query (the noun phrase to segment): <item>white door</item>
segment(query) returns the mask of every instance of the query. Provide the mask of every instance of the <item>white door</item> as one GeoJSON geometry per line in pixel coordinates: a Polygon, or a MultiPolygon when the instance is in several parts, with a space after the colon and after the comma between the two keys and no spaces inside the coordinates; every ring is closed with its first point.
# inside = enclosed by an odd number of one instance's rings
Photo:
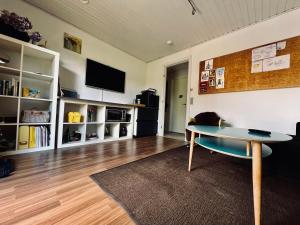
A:
{"type": "Polygon", "coordinates": [[[180,76],[173,79],[171,80],[170,101],[170,116],[169,123],[170,131],[180,133],[184,133],[185,131],[186,110],[187,90],[187,76],[180,76]]]}

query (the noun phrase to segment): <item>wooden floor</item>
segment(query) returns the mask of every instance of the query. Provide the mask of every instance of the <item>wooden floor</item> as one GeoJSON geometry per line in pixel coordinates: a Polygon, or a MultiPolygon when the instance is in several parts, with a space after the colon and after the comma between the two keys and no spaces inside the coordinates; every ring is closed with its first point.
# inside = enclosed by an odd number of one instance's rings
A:
{"type": "Polygon", "coordinates": [[[50,224],[90,224],[117,224],[124,225],[133,223],[124,210],[97,186],[89,176],[92,174],[99,172],[167,150],[184,145],[183,141],[160,137],[148,137],[88,146],[74,149],[64,149],[40,153],[26,154],[12,157],[16,160],[16,172],[11,176],[0,180],[0,224],[20,224],[24,225],[43,224],[43,225],[50,224]]]}

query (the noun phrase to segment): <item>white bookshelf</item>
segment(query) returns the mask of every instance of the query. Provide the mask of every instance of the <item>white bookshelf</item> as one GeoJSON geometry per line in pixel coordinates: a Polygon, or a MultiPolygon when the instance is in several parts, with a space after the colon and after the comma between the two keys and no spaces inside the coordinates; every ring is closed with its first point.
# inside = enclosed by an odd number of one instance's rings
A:
{"type": "Polygon", "coordinates": [[[0,104],[4,107],[0,107],[0,114],[1,120],[0,127],[1,131],[5,138],[9,140],[11,146],[8,149],[0,148],[0,155],[10,155],[30,152],[34,152],[54,149],[55,145],[55,130],[56,118],[57,96],[57,89],[59,65],[59,53],[9,37],[0,34],[0,51],[10,58],[10,62],[5,64],[0,64],[0,80],[10,80],[14,79],[19,81],[19,93],[13,96],[0,94],[0,104]],[[20,150],[18,145],[19,135],[19,126],[47,126],[49,133],[49,145],[41,148],[30,148],[20,150]],[[50,121],[46,123],[22,123],[21,115],[23,110],[34,109],[39,110],[49,110],[51,114],[50,121]],[[35,88],[40,90],[41,94],[40,98],[26,97],[22,96],[22,87],[35,88]],[[15,121],[6,122],[1,118],[15,118],[15,121]]]}
{"type": "Polygon", "coordinates": [[[64,98],[59,99],[59,118],[57,132],[57,147],[59,148],[79,146],[81,145],[96,144],[104,142],[120,140],[131,139],[133,135],[134,106],[100,102],[94,101],[76,99],[64,98]],[[107,122],[105,117],[106,107],[111,107],[115,108],[124,109],[131,115],[131,120],[126,122],[107,122]],[[81,140],[77,141],[65,142],[64,137],[68,128],[70,132],[79,131],[81,134],[81,140]],[[82,116],[80,123],[68,123],[68,112],[80,112],[82,116]],[[92,121],[88,121],[88,111],[91,106],[95,110],[95,115],[92,121]],[[127,135],[120,137],[120,128],[125,125],[127,129],[127,135]],[[97,133],[97,138],[89,140],[87,139],[86,135],[92,133],[97,133]],[[109,135],[104,131],[109,129],[109,135]]]}

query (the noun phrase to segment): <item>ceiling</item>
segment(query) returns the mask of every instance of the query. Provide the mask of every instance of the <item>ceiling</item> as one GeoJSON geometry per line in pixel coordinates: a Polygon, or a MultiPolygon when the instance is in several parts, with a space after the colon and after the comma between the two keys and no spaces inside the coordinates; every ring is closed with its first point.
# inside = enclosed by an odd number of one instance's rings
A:
{"type": "Polygon", "coordinates": [[[187,0],[90,0],[90,4],[82,4],[80,0],[24,0],[27,2],[38,7],[108,43],[115,47],[132,55],[146,62],[162,57],[239,29],[283,13],[290,10],[300,7],[300,0],[194,0],[195,5],[200,11],[193,16],[191,7],[187,0]],[[167,40],[173,40],[173,45],[166,45],[167,40]]]}

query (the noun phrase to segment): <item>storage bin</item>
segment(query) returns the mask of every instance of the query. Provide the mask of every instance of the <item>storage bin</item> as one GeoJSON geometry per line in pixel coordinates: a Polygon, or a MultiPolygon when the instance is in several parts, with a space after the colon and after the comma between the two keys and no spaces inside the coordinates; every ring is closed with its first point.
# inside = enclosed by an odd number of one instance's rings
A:
{"type": "Polygon", "coordinates": [[[77,112],[69,112],[68,115],[68,122],[71,123],[80,123],[81,121],[81,113],[77,112]]]}
{"type": "Polygon", "coordinates": [[[22,122],[25,123],[46,123],[50,121],[50,112],[48,111],[29,110],[28,110],[24,110],[22,114],[22,122]]]}

